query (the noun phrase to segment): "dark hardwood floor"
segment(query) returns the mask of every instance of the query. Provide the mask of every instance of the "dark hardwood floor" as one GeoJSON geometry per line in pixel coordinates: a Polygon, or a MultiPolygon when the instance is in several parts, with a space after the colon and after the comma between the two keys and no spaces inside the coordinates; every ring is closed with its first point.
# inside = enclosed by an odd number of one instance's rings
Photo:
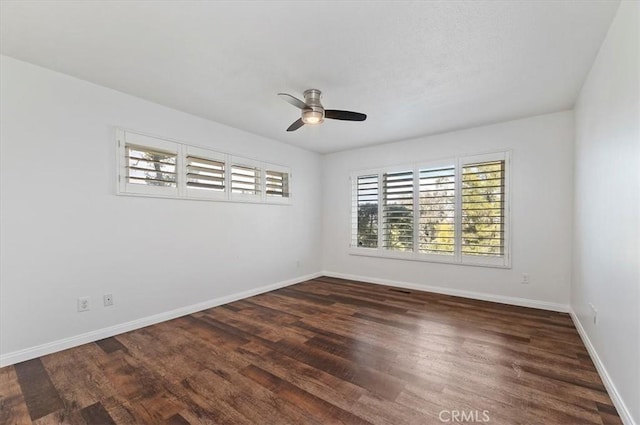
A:
{"type": "Polygon", "coordinates": [[[452,423],[524,424],[620,424],[620,420],[569,315],[324,277],[103,340],[0,369],[0,424],[334,424],[429,424],[452,423]]]}

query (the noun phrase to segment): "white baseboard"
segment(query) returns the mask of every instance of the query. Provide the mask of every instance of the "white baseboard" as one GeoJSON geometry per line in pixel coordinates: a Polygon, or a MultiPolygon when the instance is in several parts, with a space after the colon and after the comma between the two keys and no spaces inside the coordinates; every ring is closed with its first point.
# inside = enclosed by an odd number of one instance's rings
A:
{"type": "Polygon", "coordinates": [[[0,355],[0,367],[3,367],[88,343],[162,322],[235,301],[246,298],[319,277],[323,273],[314,273],[284,281],[217,298],[165,312],[85,333],[16,351],[0,355]]]}
{"type": "Polygon", "coordinates": [[[595,348],[591,342],[583,326],[574,310],[570,307],[570,314],[576,328],[605,386],[610,397],[618,412],[622,421],[626,425],[636,425],[629,410],[624,402],[599,356],[595,348]]]}
{"type": "Polygon", "coordinates": [[[570,311],[569,305],[529,299],[482,293],[436,286],[426,285],[400,281],[339,273],[328,271],[323,271],[322,274],[326,276],[389,286],[435,293],[479,300],[495,302],[499,303],[540,309],[566,313],[570,311]]]}

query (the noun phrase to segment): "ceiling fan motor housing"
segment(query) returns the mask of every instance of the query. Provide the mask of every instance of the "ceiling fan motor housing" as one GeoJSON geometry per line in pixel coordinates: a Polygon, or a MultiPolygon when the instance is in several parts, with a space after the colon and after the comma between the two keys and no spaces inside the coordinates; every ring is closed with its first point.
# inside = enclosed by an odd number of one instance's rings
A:
{"type": "Polygon", "coordinates": [[[321,124],[324,120],[324,109],[321,103],[321,91],[316,89],[309,89],[304,92],[304,96],[305,102],[308,108],[304,109],[302,113],[302,119],[305,124],[321,124]]]}

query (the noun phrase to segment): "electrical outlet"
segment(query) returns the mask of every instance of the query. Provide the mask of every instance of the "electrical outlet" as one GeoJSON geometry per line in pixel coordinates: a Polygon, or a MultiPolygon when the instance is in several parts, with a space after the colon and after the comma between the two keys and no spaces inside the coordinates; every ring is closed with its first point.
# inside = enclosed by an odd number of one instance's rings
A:
{"type": "Polygon", "coordinates": [[[112,294],[104,294],[103,297],[103,302],[104,306],[113,306],[114,303],[112,294]]]}
{"type": "Polygon", "coordinates": [[[524,284],[528,284],[530,283],[530,279],[529,274],[525,273],[523,275],[522,273],[522,278],[521,283],[524,284]]]}
{"type": "Polygon", "coordinates": [[[300,268],[300,260],[296,260],[296,268],[300,268]]]}
{"type": "Polygon", "coordinates": [[[90,310],[90,297],[79,297],[77,301],[77,308],[78,312],[82,312],[90,310]]]}

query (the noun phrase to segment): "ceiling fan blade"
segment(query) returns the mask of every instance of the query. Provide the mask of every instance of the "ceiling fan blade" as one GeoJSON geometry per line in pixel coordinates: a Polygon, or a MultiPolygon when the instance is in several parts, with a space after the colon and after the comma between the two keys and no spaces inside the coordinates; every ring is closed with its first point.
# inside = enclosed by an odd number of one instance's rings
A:
{"type": "Polygon", "coordinates": [[[336,110],[325,110],[325,118],[341,120],[354,121],[362,121],[366,120],[367,116],[366,114],[359,113],[350,111],[336,110]]]}
{"type": "Polygon", "coordinates": [[[282,99],[296,107],[300,109],[308,109],[308,107],[305,102],[304,102],[293,96],[285,93],[278,93],[278,94],[282,99]]]}
{"type": "Polygon", "coordinates": [[[297,120],[288,127],[286,131],[289,132],[294,131],[298,129],[304,125],[304,123],[302,120],[302,118],[300,118],[297,120]]]}

